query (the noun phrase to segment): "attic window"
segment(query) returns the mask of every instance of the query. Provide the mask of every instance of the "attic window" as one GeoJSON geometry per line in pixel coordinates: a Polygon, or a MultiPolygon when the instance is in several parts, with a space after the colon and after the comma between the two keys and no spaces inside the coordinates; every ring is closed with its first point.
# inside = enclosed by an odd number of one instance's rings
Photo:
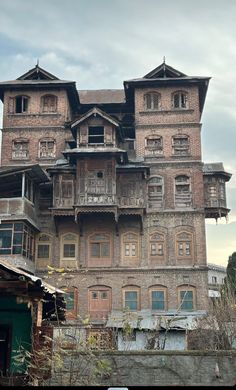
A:
{"type": "Polygon", "coordinates": [[[91,144],[104,144],[104,127],[102,126],[91,126],[93,127],[89,127],[88,132],[88,143],[91,144]]]}

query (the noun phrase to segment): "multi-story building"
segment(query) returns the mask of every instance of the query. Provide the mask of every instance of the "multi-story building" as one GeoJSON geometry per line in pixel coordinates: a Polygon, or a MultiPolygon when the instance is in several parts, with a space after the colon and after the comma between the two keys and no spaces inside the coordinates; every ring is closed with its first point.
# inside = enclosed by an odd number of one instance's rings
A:
{"type": "Polygon", "coordinates": [[[201,152],[201,118],[210,77],[190,77],[164,63],[143,77],[125,81],[123,90],[77,90],[74,82],[61,80],[37,66],[15,80],[0,82],[0,97],[4,105],[2,133],[2,166],[0,170],[0,256],[19,267],[36,273],[58,287],[68,289],[68,319],[75,323],[80,318],[88,318],[93,325],[105,325],[110,313],[119,312],[124,308],[136,312],[148,311],[152,314],[203,313],[208,308],[208,272],[206,258],[205,218],[217,218],[229,214],[226,204],[225,185],[231,175],[225,171],[222,164],[203,164],[201,152]]]}

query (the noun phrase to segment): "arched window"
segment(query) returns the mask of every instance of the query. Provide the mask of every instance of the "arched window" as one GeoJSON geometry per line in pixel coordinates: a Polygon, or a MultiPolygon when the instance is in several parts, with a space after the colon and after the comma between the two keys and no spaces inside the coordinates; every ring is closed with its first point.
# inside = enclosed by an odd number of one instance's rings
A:
{"type": "Polygon", "coordinates": [[[196,309],[196,289],[194,286],[186,285],[180,285],[182,286],[178,286],[178,308],[180,308],[180,310],[187,311],[191,311],[196,309]]]}
{"type": "Polygon", "coordinates": [[[128,232],[124,234],[123,233],[122,238],[123,256],[123,260],[134,260],[138,259],[139,255],[139,238],[138,234],[132,232],[128,232]]]}
{"type": "Polygon", "coordinates": [[[57,110],[57,96],[48,94],[41,97],[41,104],[42,112],[46,113],[50,113],[58,111],[57,110]]]}
{"type": "Polygon", "coordinates": [[[164,286],[160,285],[156,285],[149,288],[150,306],[151,310],[153,310],[162,311],[167,310],[167,288],[164,286]]]}
{"type": "Polygon", "coordinates": [[[190,190],[190,179],[188,176],[184,175],[180,175],[175,178],[175,205],[178,207],[189,207],[191,206],[192,198],[190,190]]]}
{"type": "Polygon", "coordinates": [[[52,257],[52,236],[48,234],[44,233],[40,233],[37,239],[36,244],[36,268],[39,269],[45,269],[50,264],[52,257]]]}
{"type": "Polygon", "coordinates": [[[158,110],[160,107],[160,94],[155,92],[149,92],[144,95],[144,104],[145,110],[158,110]]]}
{"type": "Polygon", "coordinates": [[[73,319],[77,317],[78,311],[78,288],[76,287],[69,287],[63,286],[59,288],[65,292],[65,294],[64,295],[66,315],[66,319],[73,319]]]}
{"type": "Polygon", "coordinates": [[[189,153],[190,146],[189,141],[189,136],[185,135],[180,135],[180,134],[172,137],[172,154],[178,156],[184,155],[188,155],[189,153]]]}
{"type": "Polygon", "coordinates": [[[163,153],[163,144],[162,137],[158,135],[150,135],[145,138],[145,154],[158,155],[162,155],[163,153]]]}
{"type": "Polygon", "coordinates": [[[163,178],[159,176],[155,176],[157,177],[152,177],[148,182],[148,193],[149,207],[162,207],[163,205],[163,197],[164,193],[163,182],[163,178]]]}
{"type": "Polygon", "coordinates": [[[140,287],[136,286],[124,286],[122,290],[123,294],[123,307],[124,309],[133,310],[140,310],[141,305],[140,304],[140,287]]]}
{"type": "Polygon", "coordinates": [[[177,109],[186,109],[188,106],[188,94],[186,92],[182,91],[178,91],[172,94],[172,108],[177,109]]]}
{"type": "Polygon", "coordinates": [[[90,257],[93,258],[98,258],[96,259],[105,258],[109,258],[110,256],[110,236],[106,234],[100,233],[98,233],[93,235],[89,237],[90,257]]]}
{"type": "Polygon", "coordinates": [[[111,303],[112,292],[111,288],[107,286],[97,285],[98,286],[93,286],[89,287],[88,292],[88,307],[89,315],[90,319],[94,320],[101,319],[106,319],[108,315],[108,314],[111,310],[112,302],[111,303]]]}
{"type": "Polygon", "coordinates": [[[56,143],[54,139],[50,138],[44,138],[46,139],[41,139],[39,142],[39,158],[53,158],[55,157],[56,147],[56,143]]]}
{"type": "Polygon", "coordinates": [[[150,259],[154,261],[157,260],[164,260],[165,252],[165,241],[164,234],[161,234],[160,232],[156,232],[150,235],[149,249],[150,259]]]}
{"type": "Polygon", "coordinates": [[[25,139],[16,139],[12,141],[12,159],[28,159],[29,157],[29,140],[25,139]]]}
{"type": "Polygon", "coordinates": [[[193,237],[192,233],[191,233],[185,231],[178,233],[176,236],[176,245],[177,259],[180,260],[192,260],[193,258],[193,237]]]}
{"type": "Polygon", "coordinates": [[[78,251],[78,237],[76,234],[72,233],[66,233],[61,236],[61,266],[75,267],[78,251]]]}

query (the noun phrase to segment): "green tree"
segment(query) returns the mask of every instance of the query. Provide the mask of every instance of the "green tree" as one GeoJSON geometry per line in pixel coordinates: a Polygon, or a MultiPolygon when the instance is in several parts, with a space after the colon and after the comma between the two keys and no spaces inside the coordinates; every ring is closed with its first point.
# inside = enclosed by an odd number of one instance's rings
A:
{"type": "Polygon", "coordinates": [[[236,293],[236,252],[232,252],[234,253],[230,256],[229,257],[228,261],[227,270],[226,268],[228,282],[233,291],[236,293]]]}

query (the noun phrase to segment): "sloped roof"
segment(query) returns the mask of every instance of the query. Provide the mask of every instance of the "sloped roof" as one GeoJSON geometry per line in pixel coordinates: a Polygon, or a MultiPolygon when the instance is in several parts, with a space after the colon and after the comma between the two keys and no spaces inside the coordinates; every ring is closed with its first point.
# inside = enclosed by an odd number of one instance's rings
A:
{"type": "Polygon", "coordinates": [[[197,319],[205,315],[207,313],[204,311],[188,312],[166,312],[155,314],[152,311],[147,309],[148,310],[142,310],[135,312],[128,312],[124,311],[114,310],[110,313],[105,327],[120,328],[124,328],[129,324],[132,329],[146,330],[171,329],[185,330],[187,329],[191,330],[197,328],[197,319]]]}
{"type": "Polygon", "coordinates": [[[41,166],[38,164],[34,164],[36,165],[13,166],[4,166],[0,167],[0,181],[4,181],[7,176],[18,174],[25,172],[27,172],[27,173],[31,179],[38,183],[50,181],[50,179],[48,175],[45,170],[43,170],[41,166]]]}
{"type": "Polygon", "coordinates": [[[39,284],[43,289],[46,293],[47,292],[51,294],[57,293],[64,294],[65,292],[45,282],[40,278],[34,275],[28,273],[12,265],[7,261],[0,259],[0,267],[4,268],[5,270],[13,273],[20,276],[24,276],[27,280],[30,280],[35,283],[39,283],[39,284]]]}
{"type": "Polygon", "coordinates": [[[80,99],[81,104],[103,104],[120,103],[124,103],[125,101],[125,94],[123,89],[102,89],[98,90],[80,90],[78,91],[80,99]]]}
{"type": "Polygon", "coordinates": [[[210,77],[200,76],[188,76],[181,72],[175,69],[163,62],[163,63],[153,70],[141,78],[137,78],[124,81],[124,85],[126,96],[127,102],[133,99],[134,92],[134,88],[149,87],[154,87],[173,86],[181,88],[186,85],[196,85],[199,90],[199,102],[200,112],[202,112],[209,83],[210,77]]]}
{"type": "Polygon", "coordinates": [[[217,162],[215,163],[204,163],[203,167],[203,171],[204,175],[209,175],[220,174],[225,176],[227,180],[227,181],[231,178],[232,174],[225,171],[224,167],[222,162],[217,162]]]}
{"type": "Polygon", "coordinates": [[[105,112],[96,107],[95,107],[93,108],[83,115],[78,119],[77,119],[71,124],[71,128],[75,127],[86,120],[87,119],[92,116],[97,116],[97,115],[101,117],[112,124],[117,127],[119,126],[118,120],[117,122],[115,119],[105,112]]]}
{"type": "Polygon", "coordinates": [[[154,78],[171,78],[184,77],[187,75],[175,69],[163,62],[163,63],[150,72],[144,76],[142,77],[145,78],[149,79],[154,78]]]}
{"type": "Polygon", "coordinates": [[[17,78],[17,80],[59,80],[57,77],[47,71],[42,68],[37,64],[36,66],[17,78]]]}

